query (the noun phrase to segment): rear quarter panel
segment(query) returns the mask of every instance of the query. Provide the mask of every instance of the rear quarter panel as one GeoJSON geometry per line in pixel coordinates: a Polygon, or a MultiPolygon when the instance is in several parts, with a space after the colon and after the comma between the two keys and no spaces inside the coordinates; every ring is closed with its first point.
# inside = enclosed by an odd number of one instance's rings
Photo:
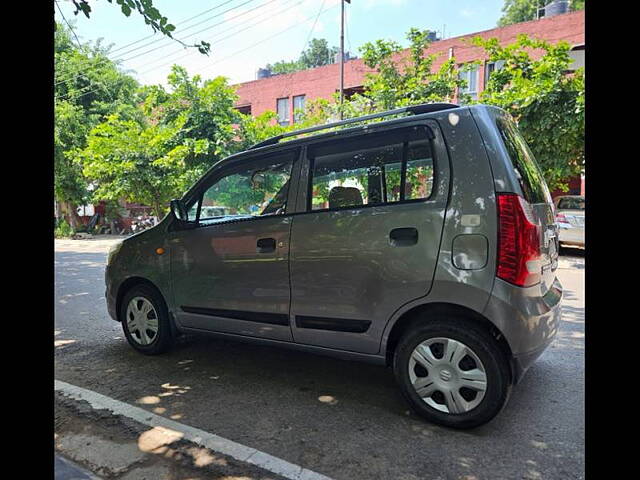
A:
{"type": "MultiPolygon", "coordinates": [[[[391,329],[400,316],[415,306],[432,303],[446,303],[459,305],[481,313],[487,304],[494,283],[496,259],[497,225],[497,214],[495,200],[494,180],[488,157],[477,126],[469,108],[441,112],[434,116],[443,135],[450,160],[451,172],[450,191],[448,203],[445,213],[445,224],[432,289],[427,296],[412,301],[396,311],[388,323],[383,335],[381,353],[386,350],[386,345],[391,329]],[[454,263],[454,240],[458,241],[468,235],[475,235],[474,240],[483,237],[487,241],[465,243],[477,245],[486,251],[468,252],[470,256],[484,256],[486,261],[477,263],[471,268],[458,268],[454,263]]],[[[464,266],[458,261],[458,266],[464,266]]]]}

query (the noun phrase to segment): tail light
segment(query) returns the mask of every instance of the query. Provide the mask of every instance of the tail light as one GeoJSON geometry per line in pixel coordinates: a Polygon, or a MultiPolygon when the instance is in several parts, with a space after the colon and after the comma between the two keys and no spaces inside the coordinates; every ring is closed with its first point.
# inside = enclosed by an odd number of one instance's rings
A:
{"type": "Polygon", "coordinates": [[[497,199],[499,223],[498,234],[498,255],[497,276],[508,282],[521,287],[531,286],[539,282],[541,278],[540,228],[534,221],[530,205],[518,195],[509,193],[498,193],[497,199]]]}

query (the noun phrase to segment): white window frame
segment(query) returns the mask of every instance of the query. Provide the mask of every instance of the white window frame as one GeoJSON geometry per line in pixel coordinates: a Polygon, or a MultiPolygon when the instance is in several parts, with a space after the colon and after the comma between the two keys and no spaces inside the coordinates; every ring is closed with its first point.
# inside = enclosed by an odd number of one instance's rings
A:
{"type": "Polygon", "coordinates": [[[471,96],[473,100],[478,100],[478,88],[479,66],[475,65],[475,69],[462,72],[459,72],[459,77],[467,81],[467,87],[459,89],[459,96],[462,94],[467,94],[471,96]],[[475,74],[475,89],[471,91],[471,82],[472,74],[475,74]]]}
{"type": "Polygon", "coordinates": [[[290,125],[290,101],[289,97],[281,97],[276,100],[276,111],[278,119],[278,123],[283,126],[286,125],[290,125]],[[281,116],[280,106],[280,101],[286,101],[286,106],[285,110],[281,116]]]}
{"type": "Polygon", "coordinates": [[[504,66],[505,62],[504,60],[497,60],[499,61],[491,62],[487,62],[485,65],[485,88],[490,78],[490,74],[496,71],[497,71],[501,70],[504,66]],[[492,72],[489,72],[489,67],[491,66],[495,67],[494,68],[492,72]]]}
{"type": "Polygon", "coordinates": [[[299,95],[293,96],[293,119],[294,123],[298,122],[300,118],[298,113],[297,115],[295,110],[299,109],[296,106],[296,99],[302,99],[302,105],[301,110],[304,110],[306,102],[306,94],[303,94],[299,95]]]}

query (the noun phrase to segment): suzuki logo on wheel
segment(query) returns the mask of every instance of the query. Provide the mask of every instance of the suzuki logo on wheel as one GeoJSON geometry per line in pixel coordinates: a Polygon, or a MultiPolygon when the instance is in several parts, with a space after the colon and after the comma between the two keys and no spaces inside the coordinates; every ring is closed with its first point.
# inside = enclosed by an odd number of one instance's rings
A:
{"type": "Polygon", "coordinates": [[[451,378],[451,373],[447,370],[443,370],[440,372],[440,376],[443,381],[449,381],[451,378]]]}

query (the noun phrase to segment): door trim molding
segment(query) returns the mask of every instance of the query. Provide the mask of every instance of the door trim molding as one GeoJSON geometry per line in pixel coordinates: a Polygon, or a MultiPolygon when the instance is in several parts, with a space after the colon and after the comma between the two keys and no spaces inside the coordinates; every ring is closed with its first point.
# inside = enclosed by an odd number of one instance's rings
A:
{"type": "Polygon", "coordinates": [[[247,321],[277,325],[288,326],[290,325],[288,314],[254,312],[233,310],[186,306],[180,306],[181,310],[186,313],[202,315],[247,321]]]}
{"type": "Polygon", "coordinates": [[[338,332],[365,333],[369,328],[372,322],[369,320],[319,317],[312,316],[296,315],[295,320],[295,325],[298,328],[335,331],[338,332]]]}

